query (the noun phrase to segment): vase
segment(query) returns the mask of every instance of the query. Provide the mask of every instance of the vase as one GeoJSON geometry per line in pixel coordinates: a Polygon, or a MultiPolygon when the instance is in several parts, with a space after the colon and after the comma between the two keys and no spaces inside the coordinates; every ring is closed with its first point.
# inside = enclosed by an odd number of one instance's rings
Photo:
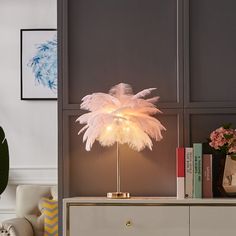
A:
{"type": "Polygon", "coordinates": [[[213,168],[212,175],[212,183],[213,197],[221,198],[223,197],[227,197],[227,193],[226,193],[222,183],[223,182],[223,178],[225,165],[226,155],[219,153],[215,153],[213,154],[212,165],[212,170],[213,168]]]}
{"type": "Polygon", "coordinates": [[[236,162],[235,158],[234,158],[229,155],[226,156],[224,172],[222,183],[223,187],[225,191],[229,197],[232,196],[236,196],[236,162]]]}

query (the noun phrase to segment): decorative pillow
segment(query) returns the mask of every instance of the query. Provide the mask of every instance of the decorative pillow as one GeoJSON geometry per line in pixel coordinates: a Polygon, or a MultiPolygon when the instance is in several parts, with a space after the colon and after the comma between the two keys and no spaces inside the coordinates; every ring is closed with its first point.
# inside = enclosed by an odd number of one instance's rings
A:
{"type": "Polygon", "coordinates": [[[44,216],[44,236],[58,236],[58,202],[55,200],[50,199],[46,198],[43,198],[42,201],[42,212],[44,216]]]}

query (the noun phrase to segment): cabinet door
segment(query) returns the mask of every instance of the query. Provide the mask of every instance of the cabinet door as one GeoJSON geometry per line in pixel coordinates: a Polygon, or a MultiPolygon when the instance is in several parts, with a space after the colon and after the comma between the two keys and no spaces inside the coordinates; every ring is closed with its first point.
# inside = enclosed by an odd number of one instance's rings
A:
{"type": "Polygon", "coordinates": [[[187,236],[189,231],[189,219],[188,215],[189,211],[189,207],[167,206],[71,206],[69,214],[69,226],[70,236],[104,236],[108,235],[117,236],[123,235],[128,236],[179,236],[187,236]]]}
{"type": "Polygon", "coordinates": [[[225,207],[221,206],[213,207],[215,206],[203,207],[195,206],[197,207],[190,207],[190,235],[193,236],[200,236],[198,235],[205,236],[231,236],[236,234],[236,207],[225,206],[225,207]]]}

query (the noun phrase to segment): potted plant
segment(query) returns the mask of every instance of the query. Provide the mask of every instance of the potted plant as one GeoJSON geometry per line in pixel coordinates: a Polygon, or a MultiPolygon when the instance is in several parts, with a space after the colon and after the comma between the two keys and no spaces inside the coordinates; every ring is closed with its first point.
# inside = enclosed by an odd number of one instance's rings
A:
{"type": "Polygon", "coordinates": [[[7,139],[6,139],[4,131],[2,127],[0,125],[0,195],[2,194],[6,187],[8,183],[9,171],[9,155],[7,139]]]}
{"type": "Polygon", "coordinates": [[[235,196],[236,192],[236,130],[231,127],[231,124],[227,124],[214,130],[210,135],[209,144],[214,150],[218,156],[220,165],[219,166],[219,184],[218,182],[219,190],[222,187],[227,196],[235,196]]]}
{"type": "Polygon", "coordinates": [[[234,160],[236,160],[236,130],[231,127],[231,124],[227,124],[214,130],[210,135],[210,140],[209,145],[217,151],[222,154],[226,156],[226,155],[230,155],[230,157],[234,160]]]}

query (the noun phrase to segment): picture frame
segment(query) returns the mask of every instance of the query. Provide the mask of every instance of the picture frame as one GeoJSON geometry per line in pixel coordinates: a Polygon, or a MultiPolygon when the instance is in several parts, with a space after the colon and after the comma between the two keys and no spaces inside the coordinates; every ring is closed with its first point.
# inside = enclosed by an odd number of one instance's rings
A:
{"type": "Polygon", "coordinates": [[[21,64],[20,68],[21,72],[21,100],[57,100],[57,80],[58,82],[57,73],[57,29],[20,29],[20,44],[21,64]]]}

